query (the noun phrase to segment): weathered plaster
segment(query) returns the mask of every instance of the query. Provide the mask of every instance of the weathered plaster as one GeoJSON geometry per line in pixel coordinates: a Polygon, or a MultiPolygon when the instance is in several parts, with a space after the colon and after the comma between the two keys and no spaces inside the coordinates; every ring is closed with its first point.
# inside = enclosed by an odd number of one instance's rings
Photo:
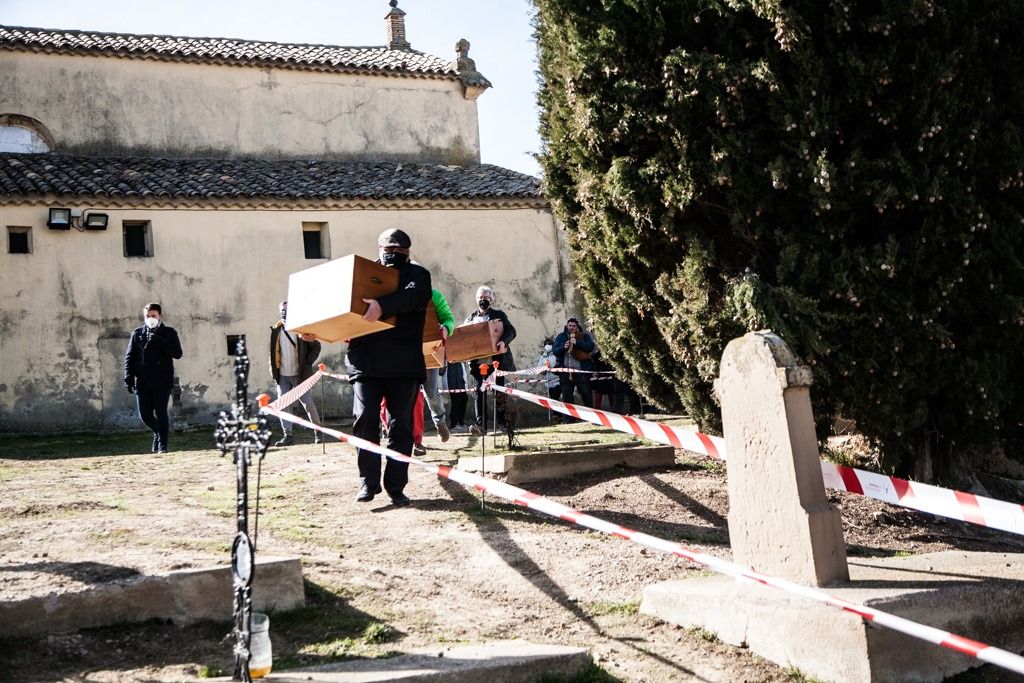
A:
{"type": "MultiPolygon", "coordinates": [[[[32,226],[33,254],[25,255],[0,254],[0,387],[0,430],[30,431],[139,426],[131,411],[131,399],[121,383],[121,361],[130,331],[141,323],[141,307],[150,300],[162,302],[167,323],[179,330],[185,357],[175,365],[182,392],[181,406],[174,411],[178,423],[208,423],[232,401],[232,358],[226,354],[226,334],[246,334],[252,355],[251,389],[274,393],[266,358],[268,327],[276,319],[278,302],[287,296],[288,274],[323,262],[303,258],[302,222],[327,223],[333,257],[354,253],[375,259],[377,235],[386,228],[400,226],[413,237],[413,256],[432,271],[434,285],[447,296],[458,323],[475,308],[475,289],[485,282],[496,289],[496,305],[507,312],[520,333],[512,348],[519,365],[526,368],[539,355],[542,338],[561,328],[567,314],[579,312],[560,301],[569,284],[559,281],[560,237],[549,212],[535,209],[310,210],[120,209],[91,205],[110,214],[107,231],[47,230],[45,205],[0,206],[0,224],[32,226]],[[151,220],[154,257],[124,258],[121,227],[124,220],[151,220]]],[[[349,386],[332,379],[324,385],[329,416],[345,415],[352,409],[349,386]]],[[[345,344],[326,344],[320,361],[341,372],[345,344]]]]}
{"type": "Polygon", "coordinates": [[[58,151],[69,153],[197,156],[316,157],[392,160],[463,164],[480,162],[477,105],[462,98],[462,84],[455,80],[407,78],[216,65],[2,51],[0,57],[0,111],[36,118],[51,132],[58,151]]]}

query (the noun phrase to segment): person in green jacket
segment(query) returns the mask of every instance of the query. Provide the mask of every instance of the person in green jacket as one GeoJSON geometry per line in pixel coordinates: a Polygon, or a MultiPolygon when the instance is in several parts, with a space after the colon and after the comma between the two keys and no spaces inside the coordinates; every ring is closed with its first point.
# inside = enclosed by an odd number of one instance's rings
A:
{"type": "MultiPolygon", "coordinates": [[[[447,423],[444,402],[439,393],[440,385],[440,368],[427,368],[423,387],[427,405],[436,430],[442,443],[450,438],[450,430],[447,423]]],[[[449,305],[442,293],[433,288],[432,298],[436,314],[441,327],[441,334],[444,339],[453,334],[455,326],[454,318],[449,305]]],[[[414,454],[421,455],[427,452],[420,442],[414,445],[414,454]]]]}

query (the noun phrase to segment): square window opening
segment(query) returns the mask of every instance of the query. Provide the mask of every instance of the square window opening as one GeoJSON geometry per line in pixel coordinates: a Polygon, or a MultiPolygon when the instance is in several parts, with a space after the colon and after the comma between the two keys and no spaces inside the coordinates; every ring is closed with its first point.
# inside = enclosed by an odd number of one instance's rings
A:
{"type": "Polygon", "coordinates": [[[321,222],[303,222],[302,227],[304,254],[306,259],[330,259],[330,251],[329,232],[327,223],[321,222]]]}
{"type": "Polygon", "coordinates": [[[31,230],[29,227],[7,226],[8,238],[8,253],[13,254],[30,254],[32,250],[31,239],[31,230]]]}
{"type": "Polygon", "coordinates": [[[151,225],[149,221],[134,222],[126,221],[123,223],[124,243],[124,255],[127,257],[151,257],[153,254],[151,225]]]}
{"type": "Polygon", "coordinates": [[[240,334],[232,335],[226,335],[226,341],[227,355],[232,356],[237,356],[237,345],[240,340],[245,340],[245,334],[240,334]]]}

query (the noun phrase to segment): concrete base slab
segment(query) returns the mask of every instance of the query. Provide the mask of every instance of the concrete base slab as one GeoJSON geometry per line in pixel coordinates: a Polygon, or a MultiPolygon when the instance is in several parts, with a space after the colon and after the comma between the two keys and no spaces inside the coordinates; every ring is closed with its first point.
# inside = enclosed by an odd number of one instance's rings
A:
{"type": "MultiPolygon", "coordinates": [[[[86,628],[159,619],[171,619],[175,624],[183,625],[206,620],[229,621],[232,617],[232,583],[230,567],[175,571],[165,575],[141,576],[97,586],[80,591],[34,597],[16,601],[0,602],[0,636],[11,637],[70,632],[86,628]]],[[[253,588],[254,609],[260,611],[279,611],[297,608],[305,605],[301,563],[297,558],[265,558],[257,560],[253,588]]]]}
{"type": "MultiPolygon", "coordinates": [[[[649,585],[645,589],[640,611],[678,625],[707,629],[729,644],[744,646],[778,665],[796,667],[805,675],[824,681],[848,682],[937,682],[982,663],[976,659],[882,627],[870,626],[857,616],[759,584],[741,583],[724,575],[681,581],[672,581],[649,585]]],[[[1015,652],[1024,650],[1024,603],[1019,597],[1024,587],[1024,555],[1001,553],[973,553],[949,551],[908,557],[849,559],[851,582],[823,589],[832,595],[1015,652]]]]}
{"type": "Polygon", "coordinates": [[[675,462],[675,450],[669,446],[627,446],[623,447],[590,448],[578,450],[552,451],[488,455],[483,460],[480,456],[460,457],[456,467],[469,471],[504,475],[509,485],[564,477],[571,475],[611,469],[621,465],[633,468],[650,468],[672,466],[675,462]]]}
{"type": "MultiPolygon", "coordinates": [[[[282,672],[273,672],[263,680],[285,683],[367,683],[381,681],[425,681],[451,683],[534,683],[546,675],[559,675],[569,677],[585,669],[592,662],[586,649],[566,646],[534,644],[526,641],[514,640],[436,650],[384,659],[358,660],[282,672]]],[[[215,680],[227,681],[231,679],[223,678],[215,680]]]]}

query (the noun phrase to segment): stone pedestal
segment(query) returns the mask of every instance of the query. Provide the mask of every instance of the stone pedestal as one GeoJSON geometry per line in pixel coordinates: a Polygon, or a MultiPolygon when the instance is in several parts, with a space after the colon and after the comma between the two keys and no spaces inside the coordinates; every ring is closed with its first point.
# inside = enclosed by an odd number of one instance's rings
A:
{"type": "Polygon", "coordinates": [[[821,586],[849,579],[840,516],[827,502],[821,471],[809,392],[812,379],[810,369],[800,365],[784,342],[772,332],[755,332],[730,342],[724,351],[716,391],[721,401],[724,432],[728,451],[729,531],[734,561],[758,571],[808,585],[821,586]]]}
{"type": "MultiPolygon", "coordinates": [[[[653,584],[645,588],[640,611],[681,626],[705,628],[727,643],[748,648],[780,666],[794,667],[807,677],[837,683],[936,682],[981,664],[980,660],[888,629],[873,626],[855,615],[766,586],[740,582],[724,575],[653,584]]],[[[1024,603],[1018,599],[1024,584],[1024,556],[1010,553],[973,553],[951,551],[908,557],[850,559],[851,582],[826,589],[829,594],[1012,651],[1024,649],[1024,603]]]]}

